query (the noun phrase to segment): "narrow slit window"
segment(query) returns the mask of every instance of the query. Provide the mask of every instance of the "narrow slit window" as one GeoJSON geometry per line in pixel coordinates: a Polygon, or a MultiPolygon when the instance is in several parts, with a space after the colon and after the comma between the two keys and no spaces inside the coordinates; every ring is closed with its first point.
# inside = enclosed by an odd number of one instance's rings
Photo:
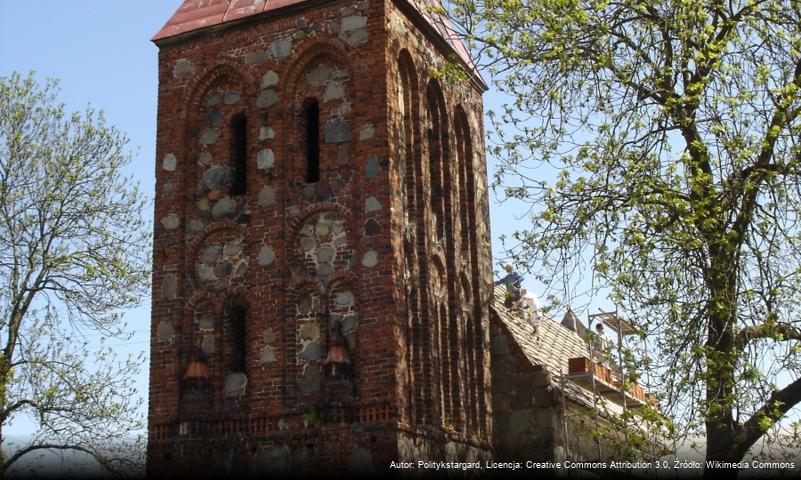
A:
{"type": "Polygon", "coordinates": [[[319,181],[320,177],[320,157],[319,134],[319,105],[316,99],[309,99],[304,102],[302,114],[302,122],[304,149],[304,154],[306,162],[306,183],[315,183],[319,181]]]}
{"type": "Polygon", "coordinates": [[[232,168],[232,185],[231,190],[233,195],[242,195],[246,193],[247,185],[247,119],[243,114],[239,114],[231,121],[231,146],[232,168]]]}
{"type": "Polygon", "coordinates": [[[230,329],[229,333],[230,349],[230,371],[246,373],[246,321],[247,313],[245,308],[241,305],[234,304],[230,308],[229,313],[230,329]]]}

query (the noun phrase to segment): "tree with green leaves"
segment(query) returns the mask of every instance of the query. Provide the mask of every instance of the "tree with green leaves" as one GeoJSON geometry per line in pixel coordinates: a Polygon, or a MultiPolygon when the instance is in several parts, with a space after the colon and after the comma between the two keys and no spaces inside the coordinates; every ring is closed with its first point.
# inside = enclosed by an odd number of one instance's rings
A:
{"type": "Polygon", "coordinates": [[[137,305],[149,286],[149,236],[142,217],[144,200],[134,183],[121,171],[133,156],[126,152],[127,137],[106,123],[103,114],[89,108],[82,114],[67,114],[57,100],[56,82],[51,80],[41,87],[32,76],[13,75],[0,78],[0,443],[4,440],[2,429],[24,416],[38,427],[33,436],[12,447],[6,441],[0,459],[0,475],[46,452],[78,451],[90,455],[111,471],[123,470],[132,464],[130,434],[142,427],[132,376],[142,364],[142,358],[117,359],[110,347],[90,352],[87,335],[118,337],[126,335],[120,313],[137,305]]]}
{"type": "Polygon", "coordinates": [[[510,253],[553,288],[569,285],[582,273],[590,273],[593,288],[604,288],[637,322],[658,349],[665,412],[683,413],[677,425],[697,426],[706,436],[706,459],[736,462],[801,400],[801,103],[801,3],[797,0],[453,0],[448,10],[459,31],[468,39],[500,92],[512,99],[492,118],[495,127],[489,151],[500,163],[496,181],[506,196],[531,203],[531,228],[516,232],[510,253]]]}

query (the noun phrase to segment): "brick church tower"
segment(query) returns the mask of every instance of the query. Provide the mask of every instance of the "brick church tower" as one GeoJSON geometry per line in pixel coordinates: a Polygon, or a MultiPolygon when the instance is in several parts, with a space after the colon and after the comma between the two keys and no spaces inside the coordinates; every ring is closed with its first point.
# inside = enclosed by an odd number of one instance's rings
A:
{"type": "Polygon", "coordinates": [[[154,39],[160,50],[149,418],[148,473],[267,473],[275,470],[340,472],[388,469],[390,460],[477,460],[488,457],[492,433],[489,367],[489,305],[491,279],[486,172],[482,142],[482,93],[486,88],[447,22],[420,0],[186,0],[154,39]],[[450,82],[435,74],[451,59],[470,72],[466,81],[450,82]]]}

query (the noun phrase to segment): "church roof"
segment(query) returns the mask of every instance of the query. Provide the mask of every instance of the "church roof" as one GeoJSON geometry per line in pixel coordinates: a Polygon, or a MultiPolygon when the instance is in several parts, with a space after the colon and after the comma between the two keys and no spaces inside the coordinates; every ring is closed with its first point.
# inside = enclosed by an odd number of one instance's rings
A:
{"type": "MultiPolygon", "coordinates": [[[[281,10],[287,7],[294,6],[304,3],[311,3],[311,0],[184,0],[180,7],[151,40],[157,41],[194,31],[201,30],[244,18],[281,10]]],[[[444,16],[436,12],[432,7],[441,7],[439,0],[396,0],[400,3],[406,3],[422,16],[426,21],[454,50],[471,69],[475,70],[475,66],[470,57],[468,50],[456,33],[452,23],[444,16]]]]}

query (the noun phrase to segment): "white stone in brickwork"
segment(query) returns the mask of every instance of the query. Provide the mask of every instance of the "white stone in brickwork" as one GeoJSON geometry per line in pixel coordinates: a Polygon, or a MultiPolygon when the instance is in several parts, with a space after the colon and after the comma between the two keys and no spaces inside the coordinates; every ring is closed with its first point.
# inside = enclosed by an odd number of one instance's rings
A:
{"type": "Polygon", "coordinates": [[[346,33],[346,40],[348,44],[354,46],[363,44],[367,42],[369,38],[368,30],[365,28],[360,28],[346,33]]]}
{"type": "Polygon", "coordinates": [[[274,70],[269,70],[266,74],[262,76],[261,89],[265,89],[276,86],[278,84],[279,78],[278,74],[274,70]]]}
{"type": "Polygon", "coordinates": [[[359,132],[359,139],[360,141],[372,139],[375,134],[375,128],[372,123],[368,123],[362,127],[359,132]]]}
{"type": "Polygon", "coordinates": [[[341,31],[346,32],[348,31],[366,27],[367,23],[368,17],[359,15],[353,15],[342,18],[341,23],[341,31]]]}
{"type": "Polygon", "coordinates": [[[313,86],[321,86],[325,84],[331,76],[332,72],[331,68],[325,65],[321,64],[316,67],[308,71],[306,75],[307,81],[313,86]]]}
{"type": "Polygon", "coordinates": [[[230,242],[226,243],[223,249],[223,254],[227,257],[234,257],[238,255],[242,250],[243,246],[243,242],[241,238],[240,239],[236,239],[230,242]]]}
{"type": "Polygon", "coordinates": [[[223,390],[226,397],[229,398],[241,397],[245,395],[248,380],[246,374],[239,372],[234,373],[230,373],[225,377],[223,390]]]}
{"type": "Polygon", "coordinates": [[[277,360],[273,346],[267,345],[262,348],[260,359],[260,364],[267,364],[272,363],[277,361],[277,360]]]}
{"type": "Polygon", "coordinates": [[[163,280],[162,289],[162,298],[167,299],[173,299],[177,297],[177,276],[171,273],[165,275],[163,280]]]}
{"type": "Polygon", "coordinates": [[[220,135],[220,131],[214,128],[210,128],[205,130],[202,132],[199,140],[201,144],[207,145],[216,143],[216,142],[220,135]]]}
{"type": "Polygon", "coordinates": [[[281,59],[287,57],[291,55],[292,49],[292,38],[288,37],[274,41],[270,46],[270,50],[272,54],[275,59],[281,59]]]}
{"type": "Polygon", "coordinates": [[[377,253],[373,250],[368,250],[364,255],[362,261],[362,265],[368,268],[375,267],[378,263],[378,258],[377,253]]]}
{"type": "Polygon", "coordinates": [[[263,246],[259,252],[258,261],[259,265],[264,266],[268,266],[272,264],[275,259],[275,255],[273,249],[269,246],[263,246]]]}
{"type": "Polygon", "coordinates": [[[349,290],[344,292],[340,292],[336,294],[336,302],[337,306],[342,307],[348,307],[353,306],[354,300],[353,294],[349,290]]]}
{"type": "Polygon", "coordinates": [[[161,223],[165,229],[171,230],[176,229],[180,225],[180,221],[179,217],[175,214],[171,213],[161,219],[161,223]]]}
{"type": "Polygon", "coordinates": [[[261,126],[259,132],[259,139],[260,141],[269,140],[275,138],[275,132],[273,128],[268,126],[261,126]]]}
{"type": "Polygon", "coordinates": [[[174,66],[173,72],[174,78],[180,78],[190,76],[194,73],[194,66],[192,62],[187,59],[181,59],[177,60],[174,66]]]}
{"type": "Polygon", "coordinates": [[[258,195],[257,202],[259,206],[265,206],[274,204],[275,200],[275,191],[272,187],[268,186],[264,186],[261,190],[258,195]]]}
{"type": "Polygon", "coordinates": [[[269,169],[273,167],[275,162],[275,157],[273,151],[270,149],[263,149],[257,153],[257,167],[261,170],[265,170],[269,169]]]}
{"type": "Polygon", "coordinates": [[[345,93],[345,88],[343,84],[339,82],[329,82],[326,86],[323,97],[324,102],[343,98],[345,93]]]}
{"type": "Polygon", "coordinates": [[[163,169],[171,172],[176,170],[177,160],[174,154],[169,153],[164,156],[162,164],[163,169]]]}
{"type": "Polygon", "coordinates": [[[175,336],[174,330],[171,323],[168,321],[161,321],[157,327],[157,339],[159,343],[171,343],[175,336]]]}
{"type": "Polygon", "coordinates": [[[225,197],[220,199],[216,202],[212,208],[212,215],[214,218],[218,218],[226,216],[233,214],[236,208],[236,202],[229,197],[225,197]]]}
{"type": "Polygon", "coordinates": [[[374,197],[370,196],[372,197],[367,198],[366,202],[365,203],[365,212],[368,213],[380,210],[381,209],[381,205],[379,201],[374,197]]]}

